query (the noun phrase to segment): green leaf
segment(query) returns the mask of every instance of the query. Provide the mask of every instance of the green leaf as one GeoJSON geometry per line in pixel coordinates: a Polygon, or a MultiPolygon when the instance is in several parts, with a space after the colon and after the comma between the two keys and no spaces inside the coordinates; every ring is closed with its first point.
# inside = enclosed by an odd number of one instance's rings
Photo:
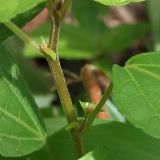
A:
{"type": "Polygon", "coordinates": [[[114,85],[113,92],[113,98],[120,111],[127,117],[129,121],[133,123],[136,127],[141,128],[146,132],[155,137],[160,138],[160,125],[159,127],[160,119],[160,97],[159,99],[160,91],[160,58],[160,53],[158,52],[152,52],[154,53],[141,54],[132,58],[127,62],[125,67],[123,68],[116,65],[113,68],[113,81],[114,85]]]}
{"type": "Polygon", "coordinates": [[[105,5],[125,5],[132,2],[141,2],[146,0],[94,0],[101,3],[105,5]]]}
{"type": "MultiPolygon", "coordinates": [[[[63,24],[62,28],[61,29],[61,35],[59,41],[59,46],[58,48],[60,57],[66,59],[89,59],[94,58],[103,53],[109,54],[118,53],[119,53],[130,46],[138,39],[144,36],[149,30],[148,24],[142,23],[137,23],[139,24],[129,25],[121,25],[117,27],[113,28],[109,28],[105,26],[101,25],[96,31],[91,30],[78,26],[69,25],[63,24]]],[[[48,24],[44,24],[38,29],[32,33],[31,32],[31,37],[38,42],[41,42],[40,36],[42,35],[43,37],[48,38],[49,33],[50,29],[50,25],[48,24]]],[[[39,57],[39,54],[32,49],[29,45],[26,45],[24,51],[26,56],[31,58],[35,57],[39,57]]]]}
{"type": "Polygon", "coordinates": [[[110,29],[108,29],[108,31],[105,35],[105,37],[102,37],[103,39],[102,43],[104,47],[104,51],[105,50],[110,53],[119,53],[130,47],[138,40],[139,40],[147,34],[150,30],[149,24],[147,23],[138,23],[136,24],[131,24],[133,25],[125,24],[121,25],[110,29]]]}
{"type": "Polygon", "coordinates": [[[46,74],[48,74],[48,70],[46,70],[32,63],[27,59],[26,60],[23,54],[22,56],[22,48],[23,42],[19,39],[16,37],[14,36],[9,38],[4,42],[3,43],[5,46],[16,60],[16,61],[20,67],[21,71],[21,75],[22,74],[24,79],[29,87],[31,91],[34,95],[47,95],[51,93],[52,94],[53,95],[51,92],[54,86],[52,80],[50,80],[47,76],[46,78],[46,74]],[[23,67],[26,66],[28,67],[23,67]]]}
{"type": "Polygon", "coordinates": [[[92,151],[86,154],[84,154],[86,155],[82,157],[78,160],[107,160],[108,159],[105,152],[106,152],[106,151],[100,148],[99,149],[95,149],[92,151]]]}
{"type": "Polygon", "coordinates": [[[0,44],[1,55],[0,53],[0,87],[1,85],[0,94],[0,118],[1,116],[0,125],[0,139],[1,143],[0,148],[0,153],[4,156],[21,156],[32,152],[41,148],[44,144],[46,135],[44,126],[38,111],[37,106],[27,87],[23,81],[23,79],[20,74],[20,71],[17,65],[11,56],[5,48],[0,44]]]}
{"type": "MultiPolygon", "coordinates": [[[[126,24],[111,28],[105,25],[100,17],[101,16],[106,15],[109,11],[108,7],[101,4],[97,3],[92,0],[73,0],[72,9],[72,13],[78,21],[77,25],[73,24],[68,24],[70,25],[64,24],[62,25],[61,30],[58,48],[59,54],[61,58],[68,59],[91,59],[96,57],[102,54],[108,54],[119,53],[132,45],[137,40],[144,36],[148,33],[150,29],[148,23],[139,23],[132,25],[128,25],[126,24]],[[81,12],[81,8],[83,8],[83,12],[81,12]]],[[[48,39],[50,28],[50,24],[45,24],[29,35],[38,42],[42,42],[40,38],[42,36],[48,39]]],[[[25,46],[25,55],[32,58],[40,56],[29,46],[25,46]]]]}
{"type": "Polygon", "coordinates": [[[72,13],[78,21],[79,22],[81,27],[86,28],[93,31],[98,30],[102,22],[102,21],[99,17],[99,15],[107,15],[105,14],[109,13],[109,7],[105,6],[104,5],[99,3],[95,3],[93,0],[73,0],[72,5],[72,13]],[[83,11],[82,13],[82,9],[83,7],[83,11]]]}
{"type": "Polygon", "coordinates": [[[53,80],[48,79],[50,78],[45,76],[50,73],[47,71],[49,70],[44,70],[38,66],[36,66],[32,63],[26,59],[22,56],[19,55],[19,57],[17,57],[18,63],[19,61],[19,67],[20,65],[21,69],[24,79],[29,87],[31,91],[34,95],[46,95],[51,94],[53,97],[54,93],[53,95],[52,91],[54,87],[54,85],[52,81],[53,80]],[[23,67],[26,66],[28,67],[23,67]]]}
{"type": "MultiPolygon", "coordinates": [[[[85,135],[85,149],[86,153],[91,152],[91,157],[97,160],[155,160],[159,160],[160,154],[159,150],[160,146],[160,141],[146,134],[139,129],[137,129],[130,124],[126,123],[111,122],[103,121],[97,121],[96,122],[85,135]]],[[[47,151],[45,147],[43,150],[21,158],[15,158],[17,159],[12,158],[12,160],[22,160],[26,159],[35,160],[53,159],[58,160],[75,160],[74,155],[71,139],[69,132],[65,131],[65,127],[66,123],[65,119],[59,118],[54,119],[46,119],[46,125],[49,132],[47,151]]],[[[1,160],[9,160],[5,158],[1,158],[1,160]]]]}
{"type": "MultiPolygon", "coordinates": [[[[29,10],[27,10],[27,11],[23,13],[18,15],[14,18],[12,20],[15,24],[21,28],[22,27],[26,24],[26,22],[30,21],[31,20],[44,8],[45,4],[46,3],[41,2],[43,3],[40,3],[34,7],[29,10]]],[[[0,26],[0,42],[4,41],[6,39],[13,34],[12,31],[9,30],[6,26],[1,23],[0,26]]]]}
{"type": "MultiPolygon", "coordinates": [[[[94,157],[94,153],[92,152],[87,153],[86,155],[79,159],[80,160],[96,160],[94,157]]],[[[102,159],[101,158],[101,160],[102,160],[102,159]]]]}
{"type": "Polygon", "coordinates": [[[19,14],[23,13],[37,5],[39,3],[43,1],[44,0],[28,0],[24,1],[20,0],[11,0],[3,1],[5,0],[0,0],[0,22],[4,22],[9,20],[13,18],[19,14]]]}

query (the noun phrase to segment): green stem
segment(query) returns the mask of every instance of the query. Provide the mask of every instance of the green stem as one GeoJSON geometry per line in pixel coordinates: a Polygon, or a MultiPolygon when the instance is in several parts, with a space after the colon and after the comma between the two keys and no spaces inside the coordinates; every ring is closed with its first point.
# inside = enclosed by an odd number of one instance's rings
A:
{"type": "Polygon", "coordinates": [[[147,0],[148,8],[149,12],[148,12],[149,14],[152,28],[154,41],[154,47],[155,51],[160,51],[160,17],[159,19],[160,9],[159,11],[160,1],[158,0],[147,0]]]}
{"type": "MultiPolygon", "coordinates": [[[[57,16],[55,9],[53,9],[54,17],[51,17],[53,21],[52,24],[50,38],[48,46],[50,48],[54,51],[53,54],[55,53],[56,55],[56,59],[52,59],[48,58],[47,59],[52,75],[55,81],[55,85],[61,102],[64,112],[68,121],[68,124],[75,123],[75,121],[78,125],[78,120],[73,106],[72,102],[67,86],[62,70],[59,60],[59,58],[57,50],[57,44],[59,37],[60,25],[60,21],[59,16],[57,16]]],[[[71,129],[71,134],[74,147],[76,153],[76,157],[78,158],[82,157],[84,153],[83,138],[81,134],[79,132],[79,128],[77,128],[75,127],[71,129]]],[[[51,11],[50,11],[51,13],[53,12],[51,11]]]]}
{"type": "Polygon", "coordinates": [[[6,22],[4,22],[4,25],[10,29],[12,31],[21,39],[25,42],[23,43],[29,44],[34,48],[40,52],[41,52],[40,49],[39,44],[34,41],[26,34],[20,29],[17,25],[10,21],[6,22]]]}
{"type": "Polygon", "coordinates": [[[48,59],[48,63],[51,70],[51,72],[54,78],[56,87],[61,101],[64,112],[67,118],[69,123],[78,122],[75,111],[74,110],[73,106],[68,90],[66,86],[67,86],[64,78],[63,72],[62,72],[60,64],[58,59],[58,57],[56,61],[54,60],[48,59]]]}
{"type": "MultiPolygon", "coordinates": [[[[57,45],[59,37],[60,25],[60,24],[56,18],[55,21],[56,21],[55,26],[53,21],[52,20],[51,30],[49,42],[49,48],[51,48],[57,55],[57,45]]],[[[58,58],[58,55],[57,56],[58,58]]]]}
{"type": "MultiPolygon", "coordinates": [[[[63,109],[68,121],[68,124],[75,122],[79,123],[78,122],[75,112],[68,90],[61,67],[58,58],[55,62],[55,60],[48,59],[48,63],[50,67],[52,75],[53,75],[58,94],[59,94],[60,99],[63,109]]],[[[77,128],[73,128],[72,130],[71,128],[71,132],[72,140],[74,145],[75,153],[76,151],[76,156],[77,158],[81,157],[84,153],[84,149],[83,145],[82,136],[76,129],[77,128]]]]}
{"type": "Polygon", "coordinates": [[[94,110],[94,111],[89,114],[85,122],[85,124],[84,122],[81,128],[81,133],[82,133],[88,129],[92,124],[96,118],[97,114],[102,110],[102,108],[105,104],[107,99],[109,98],[112,91],[113,86],[112,81],[109,86],[105,92],[103,96],[98,104],[94,110]]]}
{"type": "Polygon", "coordinates": [[[65,0],[63,4],[62,8],[59,13],[60,17],[60,20],[63,20],[67,12],[69,7],[71,4],[72,0],[65,0]]]}
{"type": "Polygon", "coordinates": [[[49,66],[51,70],[51,72],[55,81],[55,83],[60,99],[63,109],[69,123],[78,122],[76,114],[74,110],[71,98],[68,90],[67,85],[64,78],[63,71],[62,71],[57,52],[57,43],[59,38],[60,24],[56,18],[56,21],[55,26],[53,22],[52,22],[50,38],[49,43],[49,48],[51,48],[54,52],[56,55],[56,60],[54,59],[47,59],[49,66]]]}

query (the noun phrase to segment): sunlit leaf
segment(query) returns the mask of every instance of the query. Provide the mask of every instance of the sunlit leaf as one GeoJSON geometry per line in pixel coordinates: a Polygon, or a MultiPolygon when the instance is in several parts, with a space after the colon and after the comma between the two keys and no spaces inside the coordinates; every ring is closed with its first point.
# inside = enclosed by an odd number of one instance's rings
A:
{"type": "Polygon", "coordinates": [[[113,92],[113,98],[120,111],[127,117],[129,121],[139,128],[141,128],[146,132],[150,134],[155,137],[160,138],[160,125],[159,127],[160,119],[160,97],[159,99],[160,91],[160,54],[158,51],[157,53],[153,53],[143,54],[136,56],[130,59],[123,68],[116,65],[113,68],[113,81],[114,85],[113,92]]]}
{"type": "Polygon", "coordinates": [[[133,2],[141,2],[146,0],[94,0],[101,3],[105,5],[123,5],[133,2]]]}
{"type": "Polygon", "coordinates": [[[6,0],[0,0],[0,22],[4,22],[9,20],[16,16],[17,15],[22,13],[32,8],[38,4],[38,3],[44,1],[42,0],[29,0],[23,1],[25,0],[21,1],[23,0],[10,0],[4,1],[6,0]]]}
{"type": "MultiPolygon", "coordinates": [[[[17,26],[21,28],[22,27],[28,22],[34,18],[44,7],[45,5],[43,4],[46,4],[42,2],[42,3],[37,4],[37,5],[29,10],[28,10],[25,12],[21,14],[19,14],[15,17],[12,19],[11,19],[17,26]]],[[[3,41],[13,34],[13,32],[6,27],[3,23],[0,23],[0,42],[3,41]]]]}

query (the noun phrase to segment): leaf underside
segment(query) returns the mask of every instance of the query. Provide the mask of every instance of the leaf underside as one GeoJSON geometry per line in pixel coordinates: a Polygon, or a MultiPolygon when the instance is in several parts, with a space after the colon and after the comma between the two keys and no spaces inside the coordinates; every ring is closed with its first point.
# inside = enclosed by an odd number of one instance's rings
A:
{"type": "Polygon", "coordinates": [[[143,129],[146,132],[150,134],[155,137],[160,138],[160,97],[160,54],[158,51],[157,53],[153,53],[141,54],[130,59],[123,68],[116,65],[113,68],[113,81],[114,85],[113,90],[113,98],[120,111],[127,117],[129,121],[133,123],[136,126],[143,129]]]}

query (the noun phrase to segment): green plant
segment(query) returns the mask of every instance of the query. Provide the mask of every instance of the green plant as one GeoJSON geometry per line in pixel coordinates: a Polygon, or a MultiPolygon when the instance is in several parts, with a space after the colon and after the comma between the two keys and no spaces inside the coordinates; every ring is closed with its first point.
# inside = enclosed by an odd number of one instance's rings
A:
{"type": "MultiPolygon", "coordinates": [[[[59,56],[68,59],[76,59],[80,57],[85,59],[94,58],[101,52],[106,51],[114,52],[123,50],[135,40],[141,36],[137,34],[135,37],[137,29],[143,35],[148,32],[147,24],[127,25],[113,29],[107,28],[100,20],[96,19],[93,24],[91,20],[98,15],[99,11],[107,13],[108,8],[101,5],[123,5],[132,2],[138,2],[143,0],[94,0],[98,2],[86,1],[74,1],[73,8],[75,14],[80,23],[80,26],[68,26],[62,23],[63,20],[71,4],[71,0],[47,0],[46,5],[48,9],[51,21],[51,30],[49,35],[49,42],[46,42],[42,36],[42,43],[37,38],[39,34],[34,33],[35,41],[20,29],[24,24],[30,20],[42,10],[45,5],[44,0],[28,0],[24,1],[14,0],[10,0],[6,1],[0,0],[1,4],[0,9],[0,31],[1,35],[0,40],[2,43],[0,45],[0,83],[1,88],[0,93],[0,152],[2,160],[10,159],[30,159],[34,160],[39,159],[68,159],[66,160],[77,159],[83,160],[92,159],[105,160],[109,159],[114,160],[120,159],[127,160],[144,159],[151,160],[158,160],[160,155],[159,149],[160,143],[160,126],[159,128],[160,118],[159,114],[160,108],[160,102],[159,98],[160,92],[160,63],[159,52],[151,52],[138,55],[129,59],[124,67],[114,65],[112,71],[112,81],[105,91],[103,96],[98,104],[81,102],[82,107],[84,112],[84,116],[80,118],[77,115],[69,93],[59,60],[58,42],[61,25],[63,35],[62,40],[60,34],[60,41],[65,41],[69,37],[68,45],[64,47],[68,53],[59,56]],[[21,63],[17,64],[19,57],[16,53],[10,55],[10,52],[17,52],[18,48],[14,45],[16,51],[10,50],[9,43],[2,42],[12,34],[11,31],[15,34],[38,53],[46,59],[50,68],[61,103],[65,117],[61,118],[46,118],[42,116],[24,80],[30,78],[20,75],[26,72],[26,67],[35,78],[37,77],[38,89],[40,89],[41,85],[45,85],[44,89],[38,91],[46,94],[51,86],[49,81],[43,77],[39,77],[41,72],[31,70],[28,63],[21,57],[20,59],[21,63]],[[113,89],[112,98],[121,113],[126,117],[129,122],[122,123],[118,122],[97,120],[96,117],[111,95],[113,89]],[[129,42],[120,44],[121,40],[125,40],[125,36],[121,36],[116,46],[112,39],[114,34],[122,32],[122,35],[126,32],[134,31],[126,38],[129,42]],[[86,10],[86,4],[93,4],[93,14],[89,14],[88,7],[86,10]],[[73,36],[79,37],[84,43],[78,46],[73,36]],[[78,50],[78,55],[67,54],[78,50]],[[84,10],[84,14],[77,10],[84,10]],[[21,71],[19,66],[24,67],[21,71]],[[111,43],[106,45],[106,41],[111,43]],[[110,38],[106,38],[108,34],[110,38]],[[66,127],[66,119],[68,123],[66,127]],[[71,36],[66,33],[71,33],[71,36]],[[81,55],[81,50],[84,51],[81,55]]],[[[34,85],[35,89],[36,84],[31,84],[29,79],[30,88],[34,85]]],[[[28,46],[25,46],[25,50],[27,50],[28,46]]],[[[42,30],[46,29],[47,27],[42,28],[42,30]]]]}

